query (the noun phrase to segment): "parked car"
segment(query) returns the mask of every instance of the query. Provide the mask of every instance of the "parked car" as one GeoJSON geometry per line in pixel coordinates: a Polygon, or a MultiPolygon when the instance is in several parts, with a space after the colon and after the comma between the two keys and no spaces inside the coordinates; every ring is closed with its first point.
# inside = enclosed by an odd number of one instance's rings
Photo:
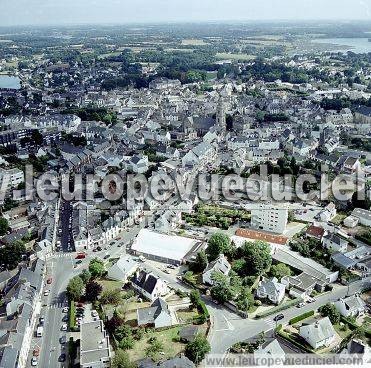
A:
{"type": "Polygon", "coordinates": [[[52,277],[49,277],[47,280],[47,284],[51,284],[53,280],[52,277]]]}
{"type": "Polygon", "coordinates": [[[305,303],[302,302],[298,304],[297,307],[297,308],[301,308],[306,305],[305,304],[305,303]]]}
{"type": "Polygon", "coordinates": [[[36,357],[32,357],[31,362],[31,366],[37,366],[38,365],[38,361],[36,357]]]}
{"type": "Polygon", "coordinates": [[[40,354],[40,349],[41,348],[37,347],[35,348],[34,348],[33,352],[33,356],[36,357],[38,357],[40,354]]]}
{"type": "Polygon", "coordinates": [[[108,253],[104,256],[104,259],[108,259],[110,256],[108,253]]]}
{"type": "Polygon", "coordinates": [[[66,360],[66,354],[64,353],[62,353],[59,358],[59,362],[65,362],[66,360]]]}
{"type": "Polygon", "coordinates": [[[67,325],[65,322],[63,325],[62,323],[61,330],[63,331],[67,331],[67,325]]]}
{"type": "Polygon", "coordinates": [[[68,313],[69,309],[68,307],[64,307],[62,310],[63,313],[68,313]]]}
{"type": "Polygon", "coordinates": [[[40,326],[41,325],[43,325],[45,320],[44,317],[40,316],[39,319],[40,326]]]}
{"type": "Polygon", "coordinates": [[[45,290],[44,292],[44,296],[48,296],[50,294],[50,290],[45,290]]]}
{"type": "Polygon", "coordinates": [[[281,313],[277,315],[272,319],[276,322],[279,321],[283,319],[284,319],[284,315],[281,313]]]}

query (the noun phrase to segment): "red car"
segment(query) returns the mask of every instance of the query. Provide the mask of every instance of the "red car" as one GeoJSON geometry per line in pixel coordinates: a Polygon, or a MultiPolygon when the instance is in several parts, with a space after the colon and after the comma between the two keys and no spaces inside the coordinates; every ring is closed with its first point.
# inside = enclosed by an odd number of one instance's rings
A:
{"type": "Polygon", "coordinates": [[[74,258],[77,259],[82,259],[86,258],[86,254],[84,253],[78,253],[76,257],[74,258]]]}
{"type": "Polygon", "coordinates": [[[51,284],[53,280],[52,277],[49,277],[47,280],[47,284],[51,284]]]}

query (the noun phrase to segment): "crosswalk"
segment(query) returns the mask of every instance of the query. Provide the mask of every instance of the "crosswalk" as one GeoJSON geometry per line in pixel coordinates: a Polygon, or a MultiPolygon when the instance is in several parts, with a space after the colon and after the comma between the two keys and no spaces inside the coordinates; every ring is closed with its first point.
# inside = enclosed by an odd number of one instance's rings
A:
{"type": "Polygon", "coordinates": [[[265,319],[262,321],[267,325],[268,325],[270,329],[272,329],[276,327],[276,322],[272,320],[274,319],[269,318],[265,319]]]}
{"type": "Polygon", "coordinates": [[[46,308],[51,309],[59,309],[64,307],[66,305],[63,303],[54,303],[56,304],[48,305],[48,307],[46,308]]]}
{"type": "Polygon", "coordinates": [[[57,253],[59,254],[55,254],[53,258],[68,258],[72,259],[73,258],[71,254],[65,253],[57,253]]]}

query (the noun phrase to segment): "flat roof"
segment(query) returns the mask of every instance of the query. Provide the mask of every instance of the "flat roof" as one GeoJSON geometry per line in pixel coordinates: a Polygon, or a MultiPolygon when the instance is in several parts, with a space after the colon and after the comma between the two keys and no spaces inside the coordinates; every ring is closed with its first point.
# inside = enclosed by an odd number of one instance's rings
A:
{"type": "Polygon", "coordinates": [[[141,229],[131,248],[131,249],[138,252],[178,261],[182,261],[185,257],[192,249],[197,242],[197,240],[190,238],[178,236],[163,234],[146,229],[141,229]]]}
{"type": "Polygon", "coordinates": [[[284,245],[287,243],[288,239],[287,237],[272,234],[260,231],[249,229],[242,229],[240,228],[236,230],[235,235],[241,237],[248,239],[255,240],[263,241],[274,244],[284,245]]]}
{"type": "Polygon", "coordinates": [[[80,364],[87,364],[101,361],[101,359],[108,358],[110,357],[109,339],[106,335],[104,329],[102,320],[95,321],[86,323],[82,323],[80,328],[81,332],[80,359],[80,364]]]}

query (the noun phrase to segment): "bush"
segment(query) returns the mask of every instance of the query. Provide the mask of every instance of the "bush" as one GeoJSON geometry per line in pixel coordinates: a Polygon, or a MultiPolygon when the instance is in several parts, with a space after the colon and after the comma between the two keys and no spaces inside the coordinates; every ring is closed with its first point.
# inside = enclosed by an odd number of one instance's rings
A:
{"type": "Polygon", "coordinates": [[[311,316],[313,316],[315,312],[313,311],[315,310],[310,310],[312,311],[309,311],[293,318],[289,321],[289,324],[292,325],[311,316]]]}

